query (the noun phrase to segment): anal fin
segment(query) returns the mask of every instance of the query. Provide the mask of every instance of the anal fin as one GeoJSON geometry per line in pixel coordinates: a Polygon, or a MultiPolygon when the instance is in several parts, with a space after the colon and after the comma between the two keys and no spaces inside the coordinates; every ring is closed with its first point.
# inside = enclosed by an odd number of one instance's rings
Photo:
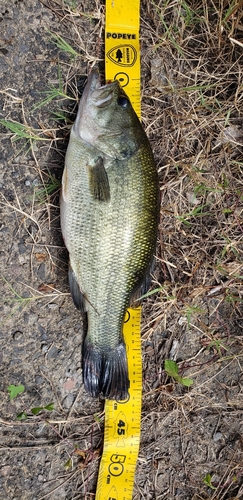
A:
{"type": "Polygon", "coordinates": [[[72,268],[70,263],[69,261],[68,278],[70,290],[75,307],[83,313],[86,311],[85,303],[85,299],[84,295],[81,291],[78,283],[75,276],[72,268]]]}
{"type": "Polygon", "coordinates": [[[130,298],[130,307],[138,307],[140,303],[140,298],[147,293],[151,285],[152,277],[151,275],[155,269],[156,259],[154,256],[152,260],[146,270],[142,278],[138,278],[137,283],[136,283],[130,298]]]}
{"type": "Polygon", "coordinates": [[[102,157],[99,156],[95,161],[93,165],[88,164],[89,180],[89,187],[92,198],[95,200],[103,202],[106,202],[110,200],[110,189],[108,176],[106,171],[102,157]]]}

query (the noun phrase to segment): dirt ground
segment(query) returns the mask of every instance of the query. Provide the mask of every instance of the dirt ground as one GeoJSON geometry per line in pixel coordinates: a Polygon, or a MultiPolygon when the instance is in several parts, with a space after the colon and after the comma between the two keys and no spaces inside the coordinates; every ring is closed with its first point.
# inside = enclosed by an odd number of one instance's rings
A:
{"type": "MultiPolygon", "coordinates": [[[[156,267],[151,288],[160,290],[144,299],[142,328],[143,378],[142,429],[133,500],[243,499],[243,389],[242,360],[243,355],[242,260],[243,250],[242,127],[243,113],[242,62],[243,5],[241,1],[150,1],[142,1],[141,13],[142,95],[143,122],[153,148],[160,178],[161,208],[156,267]],[[176,360],[180,376],[192,378],[193,383],[189,388],[169,376],[164,369],[164,359],[176,360]]],[[[0,232],[1,317],[0,386],[0,500],[73,500],[94,498],[103,440],[104,403],[86,396],[82,383],[81,350],[83,334],[82,318],[72,303],[67,282],[67,254],[61,237],[59,214],[59,187],[70,128],[87,74],[94,63],[103,64],[104,5],[100,1],[24,0],[0,0],[0,138],[1,175],[0,180],[1,211],[0,232]],[[10,401],[7,387],[25,385],[25,391],[10,401]],[[55,410],[32,414],[30,409],[52,404],[55,410]],[[20,414],[29,418],[21,421],[16,418],[20,414]],[[70,45],[63,47],[63,39],[70,45]]]]}

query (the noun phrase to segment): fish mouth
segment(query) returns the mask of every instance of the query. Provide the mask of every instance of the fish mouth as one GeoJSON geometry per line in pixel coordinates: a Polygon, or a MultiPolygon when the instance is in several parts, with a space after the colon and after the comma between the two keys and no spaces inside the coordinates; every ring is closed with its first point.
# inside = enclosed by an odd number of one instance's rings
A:
{"type": "Polygon", "coordinates": [[[87,90],[87,97],[89,96],[92,102],[95,106],[100,108],[108,106],[113,100],[115,95],[119,93],[119,82],[116,80],[110,83],[103,85],[101,85],[99,70],[95,69],[91,71],[91,72],[88,78],[87,83],[85,89],[85,93],[87,90]]]}
{"type": "Polygon", "coordinates": [[[116,81],[101,86],[100,75],[98,69],[93,69],[89,75],[79,104],[78,114],[73,126],[73,130],[75,134],[82,138],[87,137],[87,122],[89,116],[96,116],[95,109],[104,108],[110,104],[117,99],[120,92],[119,82],[115,80],[116,81]]]}

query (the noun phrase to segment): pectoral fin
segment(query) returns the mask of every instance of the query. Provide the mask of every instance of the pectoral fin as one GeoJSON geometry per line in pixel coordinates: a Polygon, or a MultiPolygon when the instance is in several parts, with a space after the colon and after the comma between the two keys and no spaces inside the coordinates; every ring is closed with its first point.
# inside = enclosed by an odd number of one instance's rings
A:
{"type": "Polygon", "coordinates": [[[89,164],[88,163],[89,181],[89,187],[91,195],[95,200],[104,202],[109,201],[110,197],[110,189],[108,176],[104,166],[103,158],[99,156],[95,161],[93,165],[89,164]]]}
{"type": "Polygon", "coordinates": [[[86,309],[85,304],[85,298],[83,294],[80,289],[79,285],[77,281],[70,263],[69,264],[68,277],[70,290],[75,307],[82,312],[85,312],[86,309]]]}

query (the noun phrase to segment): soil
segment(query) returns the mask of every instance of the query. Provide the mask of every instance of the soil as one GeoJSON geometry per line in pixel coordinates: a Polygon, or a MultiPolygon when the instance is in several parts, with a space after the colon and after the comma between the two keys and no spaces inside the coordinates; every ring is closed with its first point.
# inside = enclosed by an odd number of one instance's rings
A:
{"type": "MultiPolygon", "coordinates": [[[[103,440],[104,401],[90,398],[84,391],[82,381],[81,350],[84,328],[82,317],[72,304],[67,281],[68,256],[61,237],[58,202],[59,190],[70,126],[75,116],[79,96],[92,63],[100,56],[102,64],[104,8],[100,2],[74,2],[26,0],[0,0],[0,83],[1,119],[24,124],[43,133],[41,139],[26,144],[26,139],[14,141],[12,135],[1,124],[1,166],[0,189],[1,193],[0,260],[1,288],[0,367],[0,500],[69,500],[94,498],[103,440]],[[49,32],[55,33],[64,38],[81,56],[75,58],[58,48],[49,32]],[[47,90],[60,85],[65,95],[38,107],[47,90]],[[10,401],[8,385],[25,385],[25,392],[10,401]],[[31,416],[31,408],[46,406],[53,402],[55,410],[31,416]],[[43,184],[50,186],[50,180],[57,186],[51,196],[43,190],[43,184]],[[66,117],[56,122],[54,113],[62,109],[66,117]],[[27,420],[19,421],[16,415],[27,413],[27,420]]],[[[242,276],[242,261],[233,256],[238,241],[242,243],[242,228],[232,240],[231,257],[225,264],[224,271],[212,267],[211,261],[203,257],[202,245],[218,224],[222,228],[229,219],[207,215],[207,228],[199,221],[194,231],[178,219],[181,199],[178,186],[184,184],[189,161],[189,149],[195,147],[195,157],[206,147],[206,137],[192,138],[184,150],[183,167],[177,167],[176,162],[181,152],[179,143],[175,144],[174,114],[169,127],[166,116],[157,121],[153,114],[154,103],[160,107],[160,114],[172,108],[172,98],[165,86],[168,73],[176,86],[176,62],[166,58],[163,71],[158,71],[161,56],[150,66],[150,59],[155,60],[151,39],[156,32],[151,13],[153,3],[143,2],[141,15],[142,39],[142,75],[144,124],[151,141],[159,171],[163,213],[157,263],[153,278],[153,288],[164,287],[156,296],[152,295],[144,301],[142,329],[143,371],[143,392],[141,442],[134,487],[133,500],[243,499],[243,472],[242,329],[243,325],[242,298],[232,276],[242,276]],[[193,378],[193,386],[187,387],[168,376],[164,369],[164,359],[176,360],[180,367],[180,376],[193,378]],[[198,245],[198,256],[190,260],[190,245],[198,245]],[[172,171],[167,168],[172,154],[176,160],[172,171]],[[152,94],[157,100],[151,104],[152,94]]],[[[210,161],[208,178],[217,179],[225,161],[225,150],[216,146],[210,161]]],[[[214,248],[219,239],[216,234],[210,242],[209,256],[221,255],[225,246],[214,248]]],[[[240,157],[232,145],[230,152],[236,164],[240,157]]],[[[242,177],[236,175],[238,192],[242,191],[242,177]]],[[[217,205],[217,193],[212,188],[212,202],[217,205]]],[[[239,226],[242,213],[238,202],[239,226]]],[[[190,184],[185,191],[191,197],[190,184]]]]}

